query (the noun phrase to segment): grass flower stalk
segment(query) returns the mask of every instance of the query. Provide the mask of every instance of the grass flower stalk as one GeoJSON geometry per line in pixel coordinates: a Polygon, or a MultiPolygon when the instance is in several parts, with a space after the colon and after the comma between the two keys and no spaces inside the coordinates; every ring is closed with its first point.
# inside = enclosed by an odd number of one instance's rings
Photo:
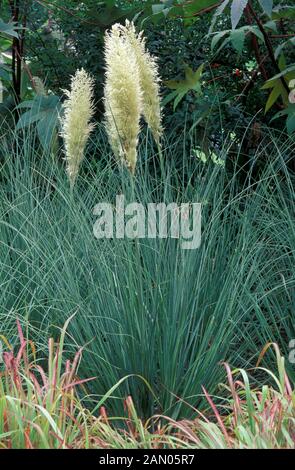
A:
{"type": "Polygon", "coordinates": [[[67,170],[71,188],[73,188],[78,175],[80,166],[83,159],[86,145],[90,134],[94,127],[91,121],[94,113],[93,96],[93,80],[83,68],[76,72],[71,81],[71,91],[63,90],[67,97],[64,103],[64,115],[60,118],[61,126],[61,135],[64,140],[67,165],[67,170]]]}
{"type": "Polygon", "coordinates": [[[137,33],[133,22],[126,20],[125,27],[122,28],[123,31],[130,44],[135,55],[138,67],[140,84],[142,91],[142,113],[145,120],[148,125],[157,144],[160,144],[160,138],[163,132],[161,120],[160,87],[160,82],[156,60],[148,51],[146,47],[146,40],[142,33],[144,32],[137,33]]]}
{"type": "Polygon", "coordinates": [[[106,33],[105,44],[106,80],[104,90],[105,114],[105,125],[109,140],[111,146],[116,158],[124,162],[132,173],[134,173],[137,159],[137,150],[138,136],[140,129],[140,119],[142,107],[142,93],[140,85],[140,77],[138,64],[134,53],[129,43],[122,33],[121,25],[115,24],[110,31],[106,33]]]}

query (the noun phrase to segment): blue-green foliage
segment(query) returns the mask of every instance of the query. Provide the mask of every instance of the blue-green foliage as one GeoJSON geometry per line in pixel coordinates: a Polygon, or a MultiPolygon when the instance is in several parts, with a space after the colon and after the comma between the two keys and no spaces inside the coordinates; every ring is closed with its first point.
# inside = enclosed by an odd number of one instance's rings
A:
{"type": "MultiPolygon", "coordinates": [[[[291,154],[292,148],[287,145],[279,152],[274,142],[269,149],[270,162],[261,179],[238,185],[238,173],[228,177],[222,166],[196,159],[193,152],[175,156],[173,142],[163,148],[163,166],[161,175],[154,171],[154,162],[159,158],[153,152],[148,139],[141,145],[138,171],[133,181],[128,172],[118,170],[107,153],[102,135],[92,145],[92,158],[99,156],[94,173],[87,161],[73,193],[69,190],[67,178],[61,163],[33,152],[32,135],[25,140],[17,140],[12,154],[8,136],[1,144],[0,233],[0,332],[12,341],[16,317],[34,330],[36,341],[46,349],[46,338],[75,313],[69,327],[68,344],[75,343],[85,348],[80,373],[83,377],[98,376],[92,387],[92,393],[103,394],[121,378],[129,374],[139,374],[147,380],[156,394],[156,401],[140,379],[132,378],[124,382],[117,393],[123,396],[131,393],[143,416],[159,411],[178,417],[192,414],[190,408],[182,403],[181,398],[192,405],[203,405],[201,385],[214,392],[222,369],[217,364],[224,360],[243,366],[256,357],[268,341],[276,341],[287,356],[289,340],[295,335],[292,316],[294,311],[294,203],[293,180],[286,170],[282,153],[291,154]],[[93,235],[93,207],[99,202],[115,202],[116,195],[123,193],[129,201],[152,202],[203,202],[202,245],[198,250],[183,250],[176,239],[98,240],[93,235]],[[175,164],[183,157],[183,168],[176,171],[175,164]]],[[[121,403],[114,398],[108,406],[117,411],[121,403]]],[[[224,147],[224,158],[228,150],[224,147]]]]}

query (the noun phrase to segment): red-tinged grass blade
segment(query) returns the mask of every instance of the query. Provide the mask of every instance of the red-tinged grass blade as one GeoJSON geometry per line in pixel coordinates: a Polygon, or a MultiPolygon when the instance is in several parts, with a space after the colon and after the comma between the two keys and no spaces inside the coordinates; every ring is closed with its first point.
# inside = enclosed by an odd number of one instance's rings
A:
{"type": "Polygon", "coordinates": [[[233,399],[234,405],[234,415],[235,425],[239,424],[238,423],[239,416],[241,412],[240,406],[240,402],[238,394],[236,393],[235,384],[234,380],[233,379],[232,372],[228,363],[224,362],[223,364],[226,370],[228,380],[233,399]]]}
{"type": "Polygon", "coordinates": [[[21,347],[25,342],[24,335],[22,329],[19,319],[17,318],[16,320],[18,333],[20,341],[21,347]]]}
{"type": "Polygon", "coordinates": [[[200,440],[197,436],[191,429],[190,427],[185,425],[185,421],[177,421],[170,417],[165,415],[155,415],[154,418],[164,419],[169,423],[175,428],[181,430],[184,434],[186,436],[190,439],[190,441],[197,445],[199,445],[201,441],[200,440]]]}
{"type": "Polygon", "coordinates": [[[98,377],[90,377],[90,378],[78,380],[66,385],[61,388],[64,390],[68,390],[69,388],[73,388],[77,387],[77,386],[88,382],[91,381],[95,380],[98,377]]]}
{"type": "Polygon", "coordinates": [[[51,394],[51,401],[53,402],[55,394],[57,387],[57,383],[59,379],[59,373],[60,369],[58,364],[59,362],[59,346],[58,344],[56,353],[53,359],[53,366],[52,368],[53,372],[51,386],[52,389],[51,394]]]}
{"type": "Polygon", "coordinates": [[[45,387],[45,390],[48,386],[48,378],[47,378],[44,370],[41,366],[37,364],[33,364],[31,367],[33,368],[31,369],[36,369],[39,373],[42,379],[44,389],[45,387]]]}
{"type": "Polygon", "coordinates": [[[80,348],[78,352],[76,353],[73,361],[71,367],[69,378],[68,380],[71,381],[73,378],[76,372],[78,365],[78,363],[82,355],[83,348],[84,347],[80,348]]]}
{"type": "Polygon", "coordinates": [[[40,398],[42,398],[42,390],[40,385],[37,379],[33,373],[32,372],[28,372],[29,376],[33,383],[35,388],[35,390],[40,398]]]}
{"type": "Polygon", "coordinates": [[[27,343],[28,342],[24,341],[22,342],[16,357],[16,366],[19,367],[20,362],[22,359],[24,360],[26,365],[27,365],[25,357],[26,356],[25,351],[27,344],[27,343]]]}
{"type": "Polygon", "coordinates": [[[109,424],[109,422],[107,412],[105,406],[102,406],[100,409],[100,416],[102,420],[104,423],[109,424]]]}
{"type": "Polygon", "coordinates": [[[71,446],[70,446],[66,444],[64,439],[63,439],[54,432],[55,431],[50,430],[50,435],[54,437],[58,442],[59,440],[59,445],[57,449],[71,449],[71,446]]]}
{"type": "Polygon", "coordinates": [[[28,426],[25,430],[25,434],[24,432],[25,438],[25,448],[28,449],[34,449],[34,447],[31,441],[29,435],[30,437],[30,426],[28,426]]]}
{"type": "Polygon", "coordinates": [[[222,431],[227,442],[229,449],[231,446],[231,442],[228,434],[221,417],[215,405],[204,387],[202,385],[202,389],[206,397],[206,398],[210,405],[222,430],[222,431]]]}

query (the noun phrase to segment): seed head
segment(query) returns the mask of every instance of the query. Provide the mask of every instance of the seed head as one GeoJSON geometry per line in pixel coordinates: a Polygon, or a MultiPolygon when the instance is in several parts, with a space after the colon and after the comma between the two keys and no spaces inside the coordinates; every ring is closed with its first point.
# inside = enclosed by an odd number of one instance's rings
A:
{"type": "Polygon", "coordinates": [[[67,170],[71,187],[74,186],[84,154],[87,141],[94,126],[90,121],[94,114],[93,95],[93,91],[94,81],[83,68],[75,73],[71,80],[71,91],[63,90],[67,97],[63,105],[64,113],[60,119],[61,125],[61,135],[64,140],[67,165],[67,170]]]}
{"type": "Polygon", "coordinates": [[[155,58],[146,50],[146,40],[143,35],[143,31],[137,34],[133,23],[126,20],[125,27],[122,28],[134,52],[138,66],[140,83],[143,97],[142,109],[142,113],[146,121],[152,132],[154,139],[158,144],[163,131],[161,123],[161,112],[159,86],[159,77],[157,64],[155,58]]]}
{"type": "Polygon", "coordinates": [[[137,150],[138,136],[140,129],[140,118],[142,107],[142,94],[140,84],[139,69],[136,57],[129,43],[124,36],[121,25],[115,24],[110,31],[106,33],[105,40],[105,48],[106,78],[104,90],[105,114],[105,123],[106,129],[112,149],[116,157],[124,162],[133,174],[134,173],[137,159],[137,150]]]}

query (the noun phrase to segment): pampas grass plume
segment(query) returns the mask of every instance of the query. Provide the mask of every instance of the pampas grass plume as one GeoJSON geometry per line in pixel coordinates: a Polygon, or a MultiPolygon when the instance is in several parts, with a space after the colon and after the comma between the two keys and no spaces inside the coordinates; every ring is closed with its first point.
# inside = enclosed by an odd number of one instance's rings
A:
{"type": "Polygon", "coordinates": [[[122,30],[121,25],[115,24],[110,31],[106,33],[105,40],[105,50],[106,78],[104,90],[105,116],[105,126],[113,152],[117,158],[125,163],[132,173],[134,173],[137,159],[137,150],[138,136],[140,129],[140,118],[142,107],[142,93],[140,85],[140,80],[138,64],[134,53],[122,30]]]}
{"type": "Polygon", "coordinates": [[[155,58],[150,54],[146,48],[146,41],[143,35],[143,31],[137,34],[133,23],[126,20],[125,27],[121,27],[131,46],[136,57],[139,73],[140,84],[143,96],[142,111],[144,118],[152,132],[155,141],[159,144],[162,133],[161,112],[159,86],[159,77],[157,64],[155,58]]]}
{"type": "Polygon", "coordinates": [[[70,90],[63,90],[67,97],[63,105],[64,113],[60,119],[61,127],[61,136],[63,137],[65,146],[65,153],[67,164],[67,171],[71,188],[74,186],[84,154],[87,141],[94,126],[91,122],[94,113],[93,96],[93,87],[94,83],[92,79],[83,68],[75,73],[71,80],[71,86],[70,90]]]}

